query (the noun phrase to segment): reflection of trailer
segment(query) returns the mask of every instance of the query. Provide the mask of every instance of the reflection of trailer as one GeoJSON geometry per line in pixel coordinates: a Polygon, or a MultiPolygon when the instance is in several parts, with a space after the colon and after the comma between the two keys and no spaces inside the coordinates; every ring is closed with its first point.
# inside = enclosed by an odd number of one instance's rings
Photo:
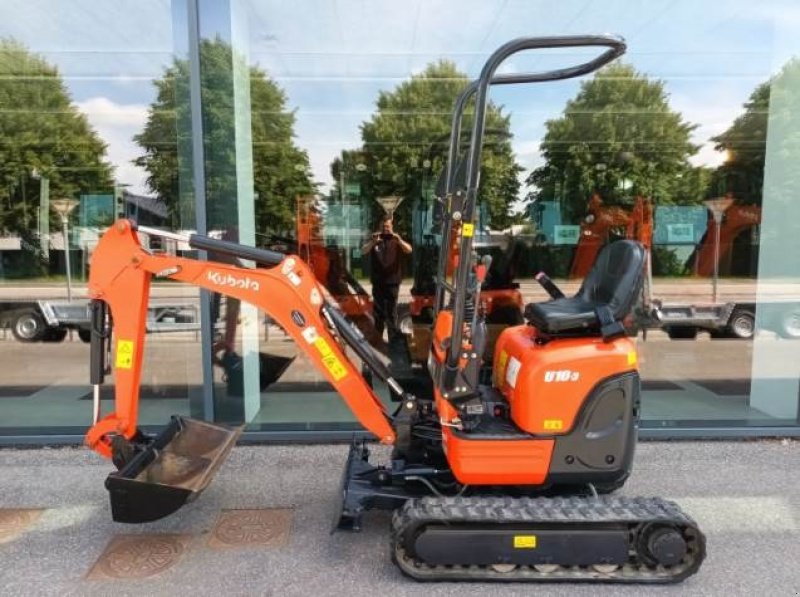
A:
{"type": "Polygon", "coordinates": [[[148,305],[148,314],[145,328],[147,333],[162,333],[186,331],[200,331],[199,306],[194,303],[170,303],[161,305],[157,304],[148,305]]]}
{"type": "Polygon", "coordinates": [[[0,327],[10,327],[15,338],[22,342],[32,342],[41,341],[58,342],[64,340],[69,330],[73,329],[77,330],[80,338],[86,342],[90,339],[89,332],[88,301],[78,300],[70,302],[62,300],[1,300],[0,305],[0,327]]]}
{"type": "Polygon", "coordinates": [[[760,302],[736,302],[697,304],[679,303],[665,303],[654,299],[650,314],[645,317],[647,327],[661,327],[673,339],[694,339],[699,331],[707,331],[714,337],[726,337],[748,339],[753,337],[756,326],[755,322],[756,306],[760,312],[759,322],[765,329],[775,332],[781,337],[796,339],[800,338],[800,303],[792,300],[760,302]]]}
{"type": "MultiPolygon", "coordinates": [[[[74,300],[70,302],[62,300],[23,300],[0,300],[0,328],[10,328],[14,337],[21,342],[59,342],[65,339],[70,329],[76,330],[82,342],[90,342],[90,323],[87,300],[74,300]]],[[[192,303],[149,304],[146,330],[150,333],[185,331],[195,331],[199,329],[198,306],[192,303]]]]}

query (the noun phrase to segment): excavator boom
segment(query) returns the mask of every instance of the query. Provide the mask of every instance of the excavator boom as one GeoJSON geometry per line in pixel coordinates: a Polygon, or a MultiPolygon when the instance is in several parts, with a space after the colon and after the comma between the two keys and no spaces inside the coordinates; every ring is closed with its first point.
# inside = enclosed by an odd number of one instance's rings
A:
{"type": "MultiPolygon", "coordinates": [[[[329,330],[330,323],[324,318],[323,307],[332,308],[324,302],[322,290],[307,265],[301,259],[272,252],[275,262],[268,268],[249,269],[238,266],[151,253],[141,246],[131,221],[122,220],[116,223],[103,237],[93,255],[89,287],[90,297],[104,301],[111,309],[116,339],[112,356],[115,378],[115,410],[93,426],[87,434],[87,443],[101,454],[111,456],[109,434],[119,434],[130,440],[137,432],[138,404],[145,336],[145,322],[150,283],[154,276],[184,282],[246,301],[263,309],[294,339],[300,349],[338,391],[360,423],[384,443],[391,444],[395,436],[383,406],[348,358],[329,330]]],[[[225,241],[195,237],[194,244],[219,249],[225,241]]]]}
{"type": "MultiPolygon", "coordinates": [[[[184,282],[248,302],[263,309],[290,335],[315,368],[334,386],[360,423],[383,443],[392,444],[396,438],[387,411],[345,353],[332,329],[398,394],[403,393],[361,335],[326,299],[310,268],[298,258],[195,235],[186,239],[192,247],[257,261],[262,267],[251,269],[235,265],[177,257],[146,251],[140,243],[134,223],[121,219],[104,234],[93,255],[89,287],[95,313],[110,309],[114,338],[108,338],[108,330],[101,322],[102,317],[93,317],[92,382],[99,385],[107,365],[114,372],[115,390],[114,410],[100,419],[98,394],[95,390],[95,422],[86,435],[86,444],[102,455],[113,459],[120,471],[109,476],[107,486],[111,492],[115,520],[134,522],[157,519],[174,510],[203,490],[237,438],[239,430],[176,416],[171,425],[155,439],[148,438],[138,429],[138,412],[149,290],[153,277],[184,282]],[[97,345],[110,341],[110,364],[97,363],[103,352],[97,345]]],[[[170,234],[141,227],[140,231],[169,236],[170,234]]]]}

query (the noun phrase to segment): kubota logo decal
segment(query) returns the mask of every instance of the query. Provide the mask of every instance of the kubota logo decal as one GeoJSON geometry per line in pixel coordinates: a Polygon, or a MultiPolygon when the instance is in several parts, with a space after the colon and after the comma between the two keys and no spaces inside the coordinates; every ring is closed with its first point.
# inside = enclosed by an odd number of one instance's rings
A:
{"type": "Polygon", "coordinates": [[[579,380],[580,376],[579,372],[569,370],[565,369],[566,370],[545,371],[544,380],[546,383],[557,382],[575,382],[579,380]]]}
{"type": "Polygon", "coordinates": [[[222,274],[218,272],[209,271],[207,274],[207,279],[214,284],[220,286],[226,286],[239,289],[250,290],[257,292],[260,290],[260,285],[258,281],[253,280],[248,277],[240,278],[229,274],[222,274]]]}

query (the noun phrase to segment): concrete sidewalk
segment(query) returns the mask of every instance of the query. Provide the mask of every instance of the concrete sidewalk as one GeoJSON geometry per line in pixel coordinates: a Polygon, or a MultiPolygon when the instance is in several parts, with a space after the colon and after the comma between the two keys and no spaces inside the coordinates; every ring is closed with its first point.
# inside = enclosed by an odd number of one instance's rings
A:
{"type": "Polygon", "coordinates": [[[28,526],[16,535],[0,522],[0,595],[151,595],[158,594],[239,595],[487,595],[640,595],[647,591],[661,595],[800,595],[800,442],[763,441],[730,443],[642,443],[638,448],[635,471],[622,493],[665,496],[676,500],[697,519],[708,538],[708,557],[699,574],[679,586],[660,588],[572,585],[417,584],[403,577],[390,561],[388,550],[388,513],[371,513],[361,534],[329,534],[346,446],[238,446],[200,499],[166,519],[146,525],[130,526],[112,523],[103,481],[112,467],[85,449],[0,450],[0,508],[45,509],[30,515],[28,526]],[[214,528],[223,509],[289,508],[278,521],[290,524],[285,532],[253,538],[242,525],[229,527],[227,535],[214,528]],[[129,549],[125,559],[118,553],[110,568],[94,565],[116,534],[169,533],[168,542],[144,553],[129,549]],[[127,574],[140,558],[145,558],[154,576],[132,580],[108,580],[108,569],[127,574]],[[267,545],[224,547],[232,532],[246,543],[266,539],[267,545]]]}

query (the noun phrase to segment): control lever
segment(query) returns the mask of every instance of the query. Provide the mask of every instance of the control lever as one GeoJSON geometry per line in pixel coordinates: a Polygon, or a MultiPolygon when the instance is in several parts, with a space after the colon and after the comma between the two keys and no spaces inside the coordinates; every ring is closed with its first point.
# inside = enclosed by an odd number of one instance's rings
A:
{"type": "Polygon", "coordinates": [[[475,271],[476,283],[474,295],[474,310],[471,325],[471,340],[474,352],[480,356],[482,356],[485,347],[486,339],[486,328],[482,317],[480,317],[480,295],[481,287],[485,280],[489,270],[492,260],[491,255],[484,255],[475,266],[475,271]]]}
{"type": "Polygon", "coordinates": [[[559,299],[565,297],[564,293],[559,288],[546,273],[542,271],[536,274],[535,278],[548,293],[552,299],[559,299]]]}

